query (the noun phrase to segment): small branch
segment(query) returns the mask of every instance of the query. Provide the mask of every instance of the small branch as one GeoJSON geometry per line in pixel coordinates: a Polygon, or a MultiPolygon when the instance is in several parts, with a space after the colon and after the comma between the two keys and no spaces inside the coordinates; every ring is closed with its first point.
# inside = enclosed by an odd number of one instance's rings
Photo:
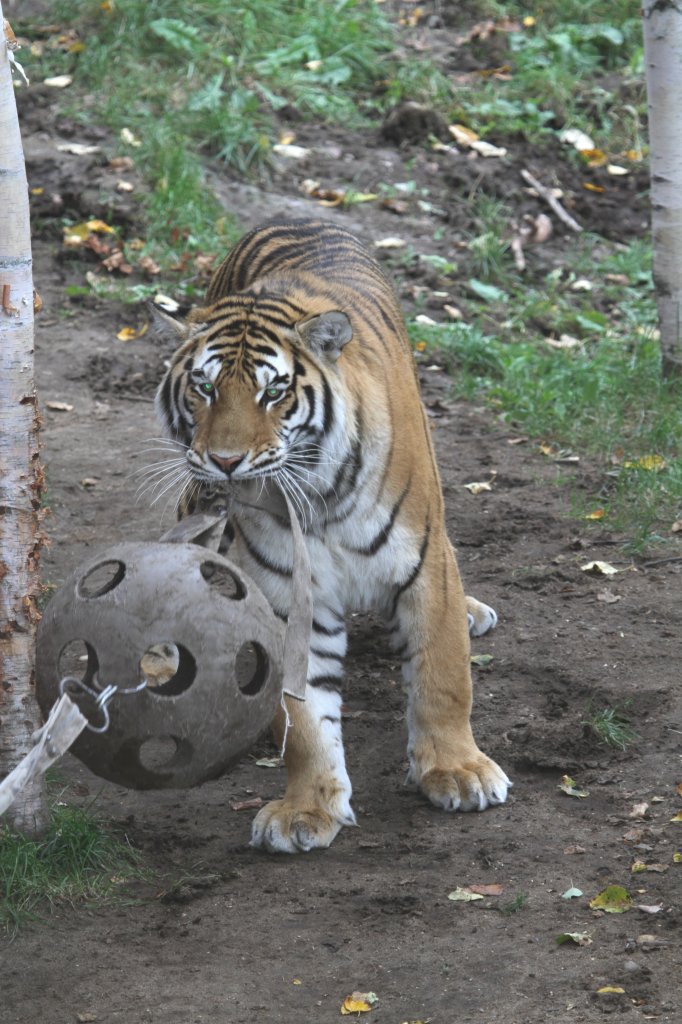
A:
{"type": "Polygon", "coordinates": [[[524,179],[550,207],[560,220],[574,231],[579,232],[584,231],[582,227],[561,205],[550,189],[543,186],[527,169],[522,169],[521,174],[524,179]]]}

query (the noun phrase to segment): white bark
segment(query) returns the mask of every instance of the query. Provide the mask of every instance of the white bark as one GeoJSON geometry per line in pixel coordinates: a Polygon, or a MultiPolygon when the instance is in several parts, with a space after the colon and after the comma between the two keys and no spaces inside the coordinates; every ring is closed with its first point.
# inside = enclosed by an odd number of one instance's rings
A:
{"type": "MultiPolygon", "coordinates": [[[[34,636],[38,613],[35,599],[39,591],[40,501],[43,478],[39,457],[37,410],[33,368],[33,291],[28,192],[21,140],[0,4],[0,778],[4,777],[31,748],[31,735],[41,722],[34,692],[34,636]]],[[[47,806],[43,778],[27,786],[8,813],[9,825],[28,833],[38,834],[47,824],[47,806]]]]}
{"type": "Polygon", "coordinates": [[[649,120],[654,277],[661,332],[661,348],[664,372],[682,374],[682,0],[643,0],[644,44],[649,120]]]}

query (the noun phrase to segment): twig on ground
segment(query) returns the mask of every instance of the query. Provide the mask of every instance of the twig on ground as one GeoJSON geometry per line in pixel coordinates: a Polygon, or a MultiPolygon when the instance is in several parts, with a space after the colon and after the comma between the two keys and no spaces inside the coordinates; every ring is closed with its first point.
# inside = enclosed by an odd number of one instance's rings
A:
{"type": "Polygon", "coordinates": [[[550,207],[560,220],[573,230],[577,232],[582,232],[583,228],[561,205],[550,189],[544,186],[526,169],[521,169],[521,175],[524,179],[550,207]]]}

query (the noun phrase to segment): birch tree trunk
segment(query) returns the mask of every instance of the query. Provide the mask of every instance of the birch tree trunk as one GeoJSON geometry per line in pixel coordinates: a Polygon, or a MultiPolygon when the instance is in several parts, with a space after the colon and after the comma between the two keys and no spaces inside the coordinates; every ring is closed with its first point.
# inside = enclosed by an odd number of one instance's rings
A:
{"type": "Polygon", "coordinates": [[[643,21],[650,142],[653,255],[654,278],[660,325],[663,372],[668,375],[682,375],[682,0],[643,0],[643,21]]]}
{"type": "MultiPolygon", "coordinates": [[[[38,568],[41,542],[40,513],[43,476],[39,455],[37,404],[33,368],[33,291],[27,180],[0,2],[0,778],[4,777],[31,748],[31,735],[41,722],[34,692],[34,634],[38,615],[36,599],[40,587],[38,568]]],[[[43,777],[26,788],[7,813],[9,825],[28,834],[39,834],[47,825],[47,804],[43,777]]]]}

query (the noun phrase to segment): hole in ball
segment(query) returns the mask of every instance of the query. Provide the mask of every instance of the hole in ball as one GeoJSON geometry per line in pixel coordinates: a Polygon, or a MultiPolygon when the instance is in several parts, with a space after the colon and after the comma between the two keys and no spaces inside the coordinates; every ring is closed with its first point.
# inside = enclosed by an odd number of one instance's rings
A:
{"type": "Polygon", "coordinates": [[[201,562],[200,571],[202,576],[216,593],[233,600],[242,600],[246,595],[246,589],[240,579],[224,565],[209,561],[201,562]]]}
{"type": "Polygon", "coordinates": [[[58,673],[61,680],[67,676],[76,678],[89,686],[93,685],[95,675],[99,666],[97,656],[93,647],[83,640],[79,639],[74,639],[65,644],[58,657],[58,673]]]}
{"type": "Polygon", "coordinates": [[[126,570],[125,564],[117,560],[108,560],[95,566],[78,581],[77,590],[79,596],[87,598],[96,598],[108,593],[115,589],[124,578],[126,570]]]}
{"type": "Polygon", "coordinates": [[[248,696],[253,696],[260,692],[267,681],[269,670],[269,661],[265,650],[255,641],[243,643],[237,654],[235,664],[235,674],[240,691],[248,696]]]}
{"type": "Polygon", "coordinates": [[[139,666],[141,678],[146,678],[151,692],[164,696],[177,696],[190,688],[196,677],[197,668],[195,659],[188,649],[181,645],[166,641],[161,641],[149,647],[140,660],[139,666]]]}
{"type": "Polygon", "coordinates": [[[139,760],[142,767],[150,771],[157,771],[167,766],[174,757],[178,749],[179,743],[173,735],[163,735],[149,738],[141,743],[138,753],[139,760]]]}

